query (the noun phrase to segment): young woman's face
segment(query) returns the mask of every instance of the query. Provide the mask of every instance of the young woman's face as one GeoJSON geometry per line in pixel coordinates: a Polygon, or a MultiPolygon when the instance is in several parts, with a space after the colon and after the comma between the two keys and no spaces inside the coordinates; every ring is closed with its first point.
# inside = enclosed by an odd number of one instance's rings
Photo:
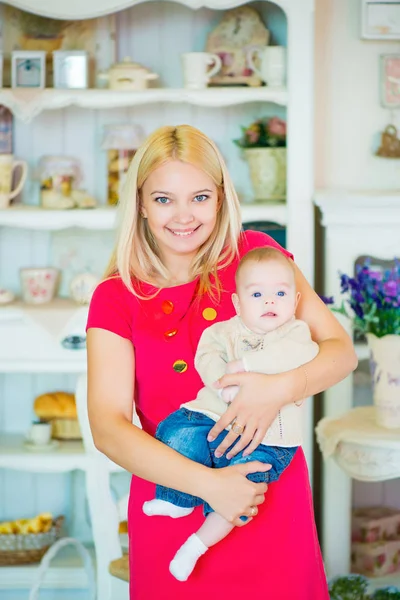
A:
{"type": "Polygon", "coordinates": [[[191,164],[175,160],[171,160],[151,173],[142,187],[141,210],[143,217],[147,219],[149,228],[153,235],[163,256],[167,257],[174,254],[194,256],[199,248],[210,236],[216,224],[218,201],[217,187],[209,176],[191,164]]]}

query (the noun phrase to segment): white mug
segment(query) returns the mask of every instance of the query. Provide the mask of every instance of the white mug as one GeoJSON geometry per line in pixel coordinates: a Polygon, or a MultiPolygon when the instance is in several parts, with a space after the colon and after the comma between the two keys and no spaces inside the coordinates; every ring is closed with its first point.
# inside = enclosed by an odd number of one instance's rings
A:
{"type": "Polygon", "coordinates": [[[52,430],[51,423],[47,422],[38,422],[32,424],[27,437],[28,441],[32,444],[39,445],[46,445],[50,443],[52,430]]]}
{"type": "Polygon", "coordinates": [[[222,67],[222,62],[220,57],[216,54],[205,52],[191,52],[182,54],[182,61],[184,84],[185,89],[202,89],[206,88],[210,80],[222,67]],[[215,65],[210,69],[210,65],[215,65]]]}
{"type": "Polygon", "coordinates": [[[268,46],[261,48],[254,48],[249,50],[247,54],[247,59],[248,65],[261,79],[267,86],[274,87],[281,87],[285,85],[286,73],[286,48],[282,46],[268,46]],[[259,60],[260,68],[254,63],[254,54],[256,54],[259,60]]]}
{"type": "Polygon", "coordinates": [[[15,160],[13,154],[0,154],[0,210],[8,207],[11,199],[17,196],[21,192],[27,176],[28,169],[27,162],[20,160],[15,160]],[[14,172],[19,166],[21,169],[21,174],[19,182],[16,187],[12,190],[14,172]]]}

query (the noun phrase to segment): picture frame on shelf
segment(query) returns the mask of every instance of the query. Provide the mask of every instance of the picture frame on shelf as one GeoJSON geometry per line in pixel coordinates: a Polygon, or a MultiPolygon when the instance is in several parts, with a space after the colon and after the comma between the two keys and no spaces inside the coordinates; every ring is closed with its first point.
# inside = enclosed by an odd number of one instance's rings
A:
{"type": "Polygon", "coordinates": [[[84,89],[88,87],[88,55],[87,51],[68,51],[58,50],[53,52],[53,67],[54,75],[53,82],[54,88],[61,89],[84,89]]]}
{"type": "Polygon", "coordinates": [[[361,38],[368,40],[387,40],[400,39],[400,0],[361,0],[361,38]]]}
{"type": "Polygon", "coordinates": [[[49,88],[53,85],[54,76],[53,71],[53,51],[83,51],[88,53],[88,79],[89,87],[94,87],[98,71],[107,70],[116,60],[116,19],[114,15],[76,21],[66,21],[44,17],[26,12],[12,6],[2,4],[0,8],[0,51],[4,52],[6,81],[11,80],[10,73],[10,56],[13,51],[44,51],[46,55],[46,82],[49,88]],[[3,24],[7,22],[7,28],[3,24]]]}
{"type": "Polygon", "coordinates": [[[46,80],[45,73],[46,67],[45,69],[46,53],[43,51],[12,51],[12,67],[11,84],[12,88],[44,88],[46,80]]]}
{"type": "Polygon", "coordinates": [[[386,54],[380,56],[380,91],[381,103],[383,107],[394,109],[400,107],[400,54],[386,54]]]}

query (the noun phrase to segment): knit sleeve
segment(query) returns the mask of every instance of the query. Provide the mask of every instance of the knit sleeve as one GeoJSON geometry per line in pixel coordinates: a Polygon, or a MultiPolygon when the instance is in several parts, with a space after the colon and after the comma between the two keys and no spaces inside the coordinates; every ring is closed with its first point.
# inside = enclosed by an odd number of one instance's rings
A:
{"type": "Polygon", "coordinates": [[[119,278],[113,278],[101,282],[96,288],[94,292],[90,303],[86,329],[95,328],[105,329],[118,335],[124,338],[132,340],[132,316],[131,295],[119,278]]]}

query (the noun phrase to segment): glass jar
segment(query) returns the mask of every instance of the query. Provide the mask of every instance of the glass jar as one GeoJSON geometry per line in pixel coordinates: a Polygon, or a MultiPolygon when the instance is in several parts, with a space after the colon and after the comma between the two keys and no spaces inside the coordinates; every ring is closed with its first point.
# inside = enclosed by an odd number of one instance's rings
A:
{"type": "Polygon", "coordinates": [[[82,180],[82,174],[80,160],[67,156],[54,156],[50,155],[41,157],[39,164],[39,171],[41,198],[41,203],[44,208],[70,208],[74,206],[74,202],[71,197],[73,190],[79,187],[82,180]]]}
{"type": "Polygon", "coordinates": [[[144,136],[142,128],[137,125],[128,124],[124,125],[108,125],[104,126],[104,136],[101,148],[107,150],[107,200],[108,204],[113,205],[118,204],[128,168],[132,159],[143,140],[144,136]]]}

